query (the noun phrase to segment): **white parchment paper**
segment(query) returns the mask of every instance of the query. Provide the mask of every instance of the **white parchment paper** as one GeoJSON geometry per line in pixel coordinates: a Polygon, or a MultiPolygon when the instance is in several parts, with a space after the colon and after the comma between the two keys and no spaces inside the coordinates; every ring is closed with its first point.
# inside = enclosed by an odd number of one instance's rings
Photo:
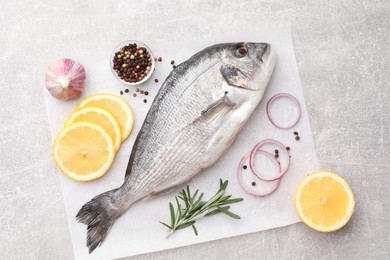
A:
{"type": "MultiPolygon", "coordinates": [[[[74,251],[75,259],[111,259],[189,245],[288,225],[299,221],[294,208],[293,201],[295,189],[299,181],[307,174],[318,169],[318,165],[307,112],[300,83],[291,36],[289,29],[281,29],[277,31],[265,31],[231,33],[204,39],[195,39],[189,42],[178,42],[155,45],[147,43],[155,55],[162,56],[163,62],[157,62],[155,72],[150,80],[143,85],[142,89],[149,91],[148,103],[142,103],[145,96],[134,98],[132,95],[135,89],[130,87],[130,92],[121,96],[129,102],[135,114],[135,124],[132,134],[122,145],[111,168],[103,178],[87,183],[81,183],[70,180],[58,170],[57,174],[61,176],[62,189],[74,251]],[[168,203],[173,200],[178,191],[154,199],[141,201],[135,204],[116,221],[103,244],[89,256],[86,244],[86,226],[75,221],[75,216],[82,205],[100,193],[117,187],[122,184],[130,153],[135,139],[155,95],[172,68],[170,61],[175,60],[176,64],[186,60],[195,53],[210,45],[223,42],[241,42],[239,41],[269,42],[277,53],[277,64],[263,100],[250,119],[229,151],[225,153],[217,163],[197,176],[188,183],[193,190],[198,189],[205,192],[205,198],[212,196],[218,188],[220,178],[229,180],[228,194],[244,198],[244,202],[233,204],[231,210],[242,217],[239,221],[221,214],[205,218],[196,223],[199,235],[195,236],[191,228],[180,230],[167,239],[166,230],[158,221],[169,221],[168,203]],[[268,197],[256,197],[245,193],[238,183],[236,176],[236,169],[241,157],[258,142],[267,138],[273,138],[291,147],[291,164],[277,191],[268,197]],[[272,95],[285,91],[295,96],[301,104],[302,113],[300,121],[293,129],[283,130],[275,128],[268,120],[265,113],[265,103],[272,95]],[[293,131],[298,131],[301,137],[300,141],[295,141],[293,131]],[[159,79],[159,83],[155,83],[154,78],[159,79]]],[[[113,77],[109,67],[109,60],[112,49],[116,46],[109,46],[105,49],[96,49],[91,45],[88,50],[80,50],[80,57],[73,57],[85,66],[87,73],[86,91],[79,100],[67,102],[56,100],[43,88],[52,135],[53,139],[61,129],[65,121],[82,98],[95,93],[111,93],[119,95],[119,91],[126,88],[113,77]]]]}

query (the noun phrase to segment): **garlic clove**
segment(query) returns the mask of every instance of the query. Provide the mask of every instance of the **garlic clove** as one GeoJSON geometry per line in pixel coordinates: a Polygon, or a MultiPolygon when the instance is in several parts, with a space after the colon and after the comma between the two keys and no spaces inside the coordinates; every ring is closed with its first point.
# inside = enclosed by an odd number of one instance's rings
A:
{"type": "Polygon", "coordinates": [[[46,72],[46,86],[49,92],[52,96],[61,100],[67,100],[74,99],[80,96],[84,89],[84,84],[86,76],[84,67],[79,63],[73,60],[68,58],[63,58],[65,59],[60,59],[52,63],[48,68],[46,72]]]}

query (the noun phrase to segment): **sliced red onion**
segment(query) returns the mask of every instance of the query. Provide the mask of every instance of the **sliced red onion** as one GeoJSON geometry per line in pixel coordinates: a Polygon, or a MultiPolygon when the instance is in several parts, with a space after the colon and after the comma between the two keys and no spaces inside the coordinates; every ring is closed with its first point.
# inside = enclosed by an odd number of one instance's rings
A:
{"type": "Polygon", "coordinates": [[[285,93],[280,93],[271,97],[271,99],[267,102],[266,109],[267,116],[271,123],[276,127],[283,129],[289,129],[296,125],[300,118],[301,114],[301,110],[299,101],[293,96],[291,94],[285,93]],[[270,110],[272,103],[277,99],[282,97],[285,97],[291,100],[294,104],[297,110],[297,113],[295,118],[289,125],[285,126],[283,126],[275,122],[275,120],[273,120],[271,116],[270,110]]]}
{"type": "Polygon", "coordinates": [[[249,161],[250,167],[253,173],[259,178],[264,181],[269,182],[274,181],[279,179],[285,174],[289,167],[290,161],[289,153],[288,152],[283,144],[275,140],[271,139],[266,139],[255,145],[255,146],[251,152],[250,153],[250,157],[249,161]],[[254,158],[257,152],[261,146],[265,145],[266,144],[273,144],[279,147],[285,154],[287,158],[287,161],[285,165],[281,168],[280,173],[279,175],[274,178],[270,179],[263,176],[261,174],[254,166],[254,158]]]}
{"type": "MultiPolygon", "coordinates": [[[[278,187],[280,183],[280,179],[278,179],[272,182],[265,182],[258,178],[258,177],[248,170],[247,169],[248,173],[249,174],[253,175],[256,180],[256,186],[252,186],[250,182],[249,184],[244,181],[243,174],[243,167],[248,158],[251,154],[252,150],[242,157],[242,158],[238,166],[237,173],[238,180],[243,189],[250,194],[257,196],[265,196],[270,194],[274,192],[278,187]]],[[[258,150],[255,154],[260,154],[265,156],[272,160],[276,167],[277,172],[280,172],[280,166],[278,162],[274,156],[266,151],[258,150]]]]}

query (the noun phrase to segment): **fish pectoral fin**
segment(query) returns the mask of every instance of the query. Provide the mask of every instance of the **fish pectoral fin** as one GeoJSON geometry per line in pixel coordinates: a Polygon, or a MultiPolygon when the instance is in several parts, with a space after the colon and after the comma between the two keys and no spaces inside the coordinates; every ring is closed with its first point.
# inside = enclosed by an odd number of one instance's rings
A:
{"type": "Polygon", "coordinates": [[[197,119],[206,118],[212,119],[228,112],[233,108],[236,104],[230,100],[228,96],[225,94],[224,96],[208,106],[206,109],[201,112],[201,116],[197,119]]]}
{"type": "Polygon", "coordinates": [[[246,75],[239,69],[233,66],[229,65],[225,65],[221,67],[220,71],[223,77],[229,85],[236,87],[242,88],[246,88],[246,86],[248,79],[247,75],[246,75]]]}

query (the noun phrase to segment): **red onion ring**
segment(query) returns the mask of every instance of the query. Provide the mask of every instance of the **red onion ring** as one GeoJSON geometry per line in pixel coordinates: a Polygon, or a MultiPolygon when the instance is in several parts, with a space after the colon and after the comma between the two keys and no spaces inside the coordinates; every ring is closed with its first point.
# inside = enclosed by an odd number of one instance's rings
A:
{"type": "Polygon", "coordinates": [[[280,93],[271,97],[271,99],[267,102],[266,109],[266,113],[269,120],[274,126],[283,129],[289,129],[296,125],[300,118],[301,114],[301,109],[299,101],[293,96],[287,93],[280,93]],[[272,118],[270,114],[270,108],[273,102],[280,97],[284,97],[288,98],[293,101],[297,109],[297,115],[295,119],[291,124],[286,126],[282,126],[276,123],[272,118]]]}
{"type": "MultiPolygon", "coordinates": [[[[244,190],[250,194],[257,196],[265,196],[270,194],[274,192],[279,186],[280,182],[280,178],[275,180],[274,182],[267,182],[275,184],[271,186],[267,189],[263,190],[257,190],[255,191],[251,189],[245,184],[242,176],[242,172],[243,166],[248,157],[251,155],[252,151],[249,152],[243,156],[238,166],[237,173],[238,180],[241,186],[244,190]]],[[[275,157],[271,154],[267,152],[262,150],[259,150],[255,152],[258,154],[262,154],[266,156],[272,160],[277,167],[277,168],[280,173],[280,166],[278,162],[275,157]]],[[[258,178],[255,174],[254,177],[258,178]]],[[[260,178],[259,181],[263,181],[260,178]]]]}
{"type": "Polygon", "coordinates": [[[289,153],[283,144],[275,140],[271,139],[266,139],[255,145],[255,146],[251,152],[249,161],[250,167],[253,173],[260,179],[264,181],[269,182],[277,180],[281,178],[285,174],[289,167],[290,161],[289,153]],[[262,177],[260,173],[255,169],[254,164],[254,158],[256,153],[262,145],[266,144],[270,144],[274,144],[281,148],[282,151],[286,153],[287,159],[287,163],[280,171],[280,175],[273,179],[269,179],[262,177]]]}

